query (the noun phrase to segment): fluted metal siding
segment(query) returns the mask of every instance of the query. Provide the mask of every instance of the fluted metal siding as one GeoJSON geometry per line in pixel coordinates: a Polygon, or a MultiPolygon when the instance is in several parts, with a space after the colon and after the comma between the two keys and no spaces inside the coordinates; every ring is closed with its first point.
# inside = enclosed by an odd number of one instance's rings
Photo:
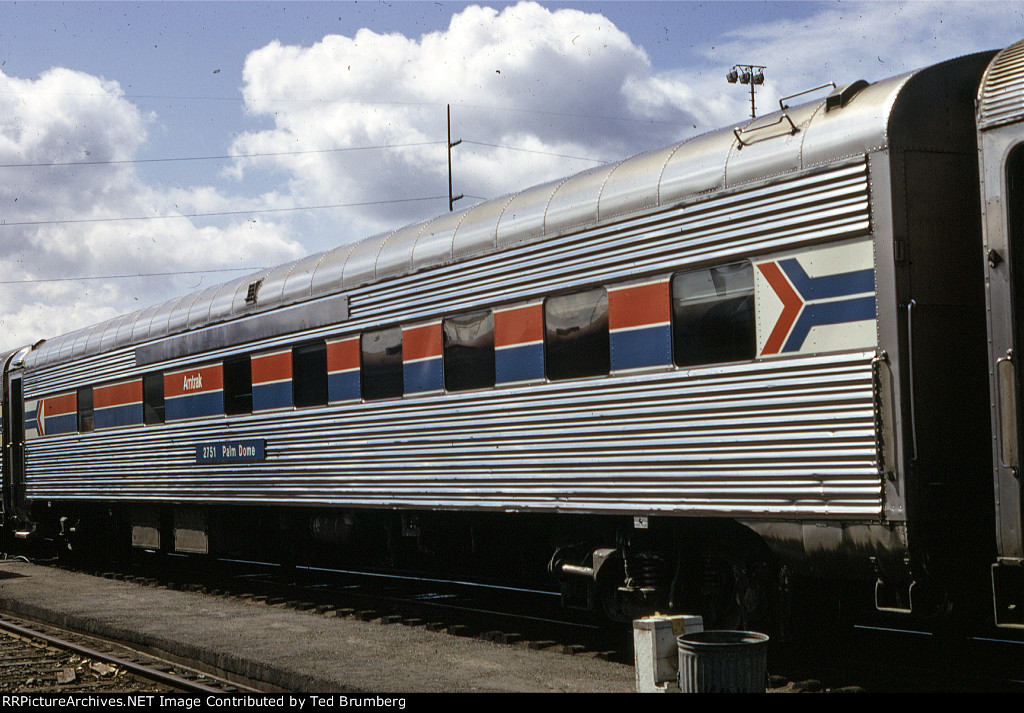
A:
{"type": "MultiPolygon", "coordinates": [[[[882,493],[877,464],[870,364],[873,351],[649,372],[468,393],[434,395],[293,411],[32,439],[28,445],[28,497],[318,504],[560,511],[723,513],[739,516],[881,517],[882,493]],[[265,438],[267,462],[225,466],[195,465],[195,445],[228,439],[265,438]]],[[[581,285],[622,281],[646,274],[667,274],[692,264],[762,255],[869,234],[868,165],[860,160],[790,179],[537,243],[527,244],[351,290],[351,318],[341,326],[267,340],[257,350],[268,350],[314,336],[349,334],[380,324],[411,322],[458,310],[526,300],[581,285]]],[[[83,384],[98,384],[141,372],[129,348],[55,367],[27,369],[25,394],[39,396],[83,384]]],[[[195,356],[164,363],[166,369],[197,362],[195,356]]],[[[230,353],[229,349],[201,356],[205,362],[230,353]]]]}
{"type": "MultiPolygon", "coordinates": [[[[281,306],[286,297],[302,298],[281,283],[291,272],[311,271],[310,296],[321,296],[362,288],[389,277],[404,276],[523,244],[550,241],[595,221],[610,222],[618,217],[666,208],[672,205],[819,166],[832,164],[886,148],[888,121],[895,102],[910,75],[872,84],[839,111],[823,112],[823,99],[751,120],[741,127],[744,147],[730,128],[699,136],[669,148],[651,152],[530,189],[388,233],[369,237],[348,249],[306,259],[243,279],[228,310],[219,302],[208,312],[210,323],[281,306]],[[268,281],[266,298],[253,305],[244,300],[246,285],[262,278],[268,281]],[[788,120],[792,120],[799,130],[792,134],[788,120]]],[[[192,298],[160,306],[156,312],[137,315],[136,340],[166,336],[177,330],[202,327],[191,316],[202,312],[192,298]]],[[[64,353],[45,344],[28,358],[27,366],[65,362],[64,353]]],[[[119,324],[108,322],[100,327],[116,332],[119,324]]],[[[91,353],[82,341],[82,352],[75,348],[76,357],[91,353]]],[[[97,340],[96,350],[108,340],[97,340]]]]}
{"type": "Polygon", "coordinates": [[[27,475],[29,498],[170,499],[186,502],[325,504],[389,507],[447,507],[512,510],[716,513],[750,516],[777,514],[820,517],[880,516],[881,488],[876,459],[870,352],[740,364],[371,403],[356,403],[299,412],[137,429],[68,436],[33,440],[27,475]],[[266,462],[223,466],[196,466],[195,444],[223,439],[266,438],[266,462]]]}
{"type": "Polygon", "coordinates": [[[519,247],[415,275],[400,277],[383,284],[350,290],[351,327],[373,323],[426,318],[439,313],[529,299],[590,284],[605,283],[684,268],[695,263],[737,259],[866,234],[870,226],[867,166],[863,160],[782,182],[608,226],[519,247]]]}
{"type": "Polygon", "coordinates": [[[984,130],[1024,119],[1024,40],[1001,51],[992,62],[984,77],[979,92],[978,103],[979,129],[984,130]]]}
{"type": "MultiPolygon", "coordinates": [[[[538,243],[531,243],[350,290],[349,318],[344,325],[344,333],[391,323],[407,323],[461,310],[507,304],[595,283],[603,284],[682,269],[697,263],[738,259],[868,234],[870,227],[867,162],[859,160],[767,185],[538,243]]],[[[69,364],[31,368],[24,379],[29,397],[107,380],[132,369],[133,351],[122,351],[90,356],[69,364]]],[[[279,337],[258,346],[268,349],[321,335],[340,333],[337,329],[326,328],[313,332],[279,337]]],[[[194,357],[165,364],[170,368],[194,363],[194,357]]]]}

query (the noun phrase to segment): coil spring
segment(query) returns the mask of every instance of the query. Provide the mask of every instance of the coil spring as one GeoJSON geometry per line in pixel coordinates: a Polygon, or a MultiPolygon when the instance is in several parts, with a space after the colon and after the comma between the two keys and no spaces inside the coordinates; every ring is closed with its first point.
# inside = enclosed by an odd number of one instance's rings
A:
{"type": "Polygon", "coordinates": [[[631,585],[640,588],[662,589],[668,586],[671,580],[671,570],[670,565],[662,555],[650,552],[636,552],[627,554],[625,565],[627,580],[631,585]]]}

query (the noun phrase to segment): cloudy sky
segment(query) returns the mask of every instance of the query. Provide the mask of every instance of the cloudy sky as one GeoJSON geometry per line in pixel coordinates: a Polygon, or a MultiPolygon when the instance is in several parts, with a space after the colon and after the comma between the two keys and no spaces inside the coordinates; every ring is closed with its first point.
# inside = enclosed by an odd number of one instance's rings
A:
{"type": "Polygon", "coordinates": [[[736,63],[766,65],[766,81],[757,94],[759,113],[782,97],[832,81],[877,80],[961,54],[1006,46],[1024,36],[1024,5],[1018,2],[525,2],[519,3],[379,2],[0,2],[0,353],[254,271],[448,211],[446,107],[451,105],[454,164],[454,191],[466,195],[459,208],[743,120],[751,111],[745,86],[727,84],[723,75],[736,63]]]}

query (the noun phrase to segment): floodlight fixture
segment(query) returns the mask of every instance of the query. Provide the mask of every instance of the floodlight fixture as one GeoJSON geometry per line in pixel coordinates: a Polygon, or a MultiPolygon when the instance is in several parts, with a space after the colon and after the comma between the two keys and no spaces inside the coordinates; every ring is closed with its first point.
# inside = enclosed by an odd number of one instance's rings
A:
{"type": "Polygon", "coordinates": [[[727,74],[726,78],[729,83],[738,83],[750,86],[751,114],[751,118],[756,118],[755,91],[755,86],[764,84],[764,72],[765,66],[736,64],[727,74]]]}

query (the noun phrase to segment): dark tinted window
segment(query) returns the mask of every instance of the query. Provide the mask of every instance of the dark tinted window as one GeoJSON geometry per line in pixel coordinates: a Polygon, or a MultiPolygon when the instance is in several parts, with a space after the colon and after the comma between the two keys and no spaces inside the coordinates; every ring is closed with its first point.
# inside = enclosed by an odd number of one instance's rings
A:
{"type": "Polygon", "coordinates": [[[252,381],[250,356],[245,356],[226,360],[223,365],[225,413],[229,415],[252,413],[252,381]]]}
{"type": "Polygon", "coordinates": [[[495,383],[494,321],[491,311],[483,311],[448,318],[443,321],[443,359],[445,388],[450,391],[458,391],[493,387],[495,383]]]}
{"type": "Polygon", "coordinates": [[[402,354],[402,335],[400,327],[364,333],[361,337],[361,387],[362,397],[366,400],[373,400],[399,397],[403,395],[404,389],[402,354]]]}
{"type": "Polygon", "coordinates": [[[90,432],[94,430],[94,422],[93,389],[90,387],[82,388],[77,391],[77,423],[79,432],[90,432]]]}
{"type": "Polygon", "coordinates": [[[144,375],[143,380],[143,419],[145,425],[161,424],[165,422],[164,395],[164,381],[162,373],[144,375]]]}
{"type": "Polygon", "coordinates": [[[747,262],[676,273],[672,280],[673,351],[675,363],[680,366],[751,359],[756,352],[755,330],[753,268],[747,262]]]}
{"type": "Polygon", "coordinates": [[[326,346],[324,342],[297,346],[292,351],[293,392],[294,406],[301,407],[326,405],[328,400],[328,391],[326,346]]]}
{"type": "Polygon", "coordinates": [[[545,369],[548,379],[557,380],[607,374],[610,369],[610,349],[607,292],[603,289],[595,289],[584,292],[548,298],[544,306],[545,332],[545,369]]]}

